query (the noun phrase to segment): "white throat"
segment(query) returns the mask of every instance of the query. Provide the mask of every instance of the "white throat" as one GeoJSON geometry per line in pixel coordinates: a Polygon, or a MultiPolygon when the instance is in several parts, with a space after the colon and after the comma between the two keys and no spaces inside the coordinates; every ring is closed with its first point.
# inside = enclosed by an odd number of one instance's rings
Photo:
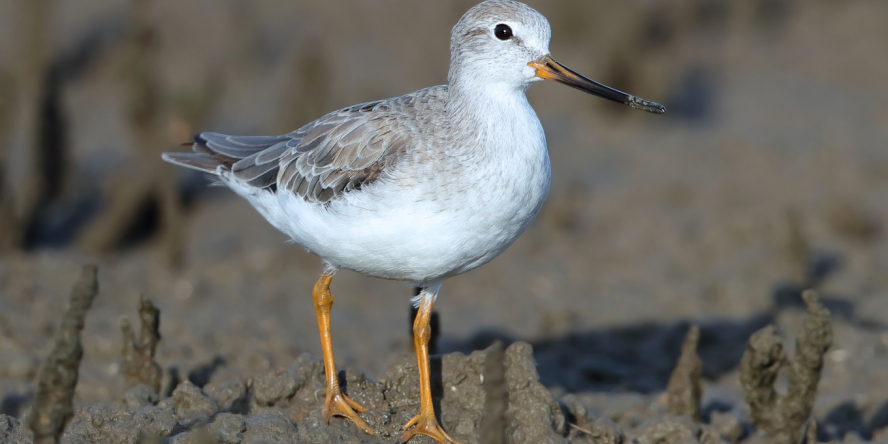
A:
{"type": "Polygon", "coordinates": [[[480,83],[464,84],[456,83],[450,86],[450,96],[446,107],[456,134],[473,140],[455,141],[459,146],[465,143],[466,148],[475,147],[481,152],[473,153],[480,156],[492,155],[510,158],[540,159],[540,154],[545,154],[546,148],[545,134],[537,116],[526,97],[526,87],[500,83],[480,83]]]}

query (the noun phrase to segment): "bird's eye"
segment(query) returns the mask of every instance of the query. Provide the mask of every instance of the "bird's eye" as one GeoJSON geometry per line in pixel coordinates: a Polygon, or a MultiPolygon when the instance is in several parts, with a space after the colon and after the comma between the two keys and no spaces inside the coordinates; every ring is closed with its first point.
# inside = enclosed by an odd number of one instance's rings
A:
{"type": "Polygon", "coordinates": [[[512,29],[508,25],[500,24],[495,27],[494,31],[494,35],[500,40],[504,41],[509,39],[513,37],[512,29]]]}

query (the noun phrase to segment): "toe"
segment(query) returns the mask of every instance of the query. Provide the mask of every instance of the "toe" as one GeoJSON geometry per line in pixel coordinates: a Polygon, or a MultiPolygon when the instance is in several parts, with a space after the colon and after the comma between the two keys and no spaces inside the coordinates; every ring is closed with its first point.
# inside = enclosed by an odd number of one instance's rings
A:
{"type": "Polygon", "coordinates": [[[367,409],[360,404],[353,400],[352,400],[344,395],[341,395],[344,400],[352,409],[358,413],[362,413],[366,411],[367,409]]]}
{"type": "Polygon", "coordinates": [[[444,431],[434,418],[429,419],[420,415],[415,417],[405,425],[404,429],[410,428],[403,433],[400,439],[400,443],[405,443],[417,435],[424,435],[429,437],[441,444],[461,444],[444,431]],[[414,425],[416,427],[409,428],[414,425]]]}
{"type": "Polygon", "coordinates": [[[329,421],[330,416],[338,416],[343,417],[351,421],[361,428],[367,434],[375,436],[376,432],[357,414],[366,410],[366,409],[356,402],[346,397],[345,395],[340,394],[333,397],[326,402],[322,416],[325,421],[329,421]]]}

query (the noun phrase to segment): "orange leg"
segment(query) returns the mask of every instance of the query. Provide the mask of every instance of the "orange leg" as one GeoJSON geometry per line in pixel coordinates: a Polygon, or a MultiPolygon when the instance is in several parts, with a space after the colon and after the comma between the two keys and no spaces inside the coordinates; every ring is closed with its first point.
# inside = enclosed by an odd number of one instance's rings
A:
{"type": "Polygon", "coordinates": [[[431,297],[423,297],[420,307],[413,326],[415,344],[418,363],[420,384],[420,413],[403,426],[405,430],[401,437],[401,442],[405,442],[417,435],[425,435],[442,444],[459,444],[443,430],[436,420],[432,399],[431,391],[428,349],[428,344],[431,334],[430,321],[433,303],[431,297]]]}
{"type": "Polygon", "coordinates": [[[344,417],[354,422],[367,434],[375,435],[374,430],[359,417],[358,413],[365,411],[364,407],[342,394],[338,381],[334,360],[330,330],[330,310],[334,299],[329,289],[332,278],[332,274],[323,274],[315,286],[313,292],[313,298],[319,327],[327,385],[325,402],[322,412],[322,419],[328,423],[331,417],[335,415],[344,417]]]}

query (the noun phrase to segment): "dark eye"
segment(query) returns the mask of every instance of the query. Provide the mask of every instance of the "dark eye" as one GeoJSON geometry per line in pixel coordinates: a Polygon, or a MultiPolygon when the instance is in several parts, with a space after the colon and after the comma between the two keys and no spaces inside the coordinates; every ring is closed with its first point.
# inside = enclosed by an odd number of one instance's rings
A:
{"type": "Polygon", "coordinates": [[[495,36],[499,39],[503,41],[510,39],[513,35],[512,30],[508,25],[500,24],[495,27],[494,32],[495,36]]]}

